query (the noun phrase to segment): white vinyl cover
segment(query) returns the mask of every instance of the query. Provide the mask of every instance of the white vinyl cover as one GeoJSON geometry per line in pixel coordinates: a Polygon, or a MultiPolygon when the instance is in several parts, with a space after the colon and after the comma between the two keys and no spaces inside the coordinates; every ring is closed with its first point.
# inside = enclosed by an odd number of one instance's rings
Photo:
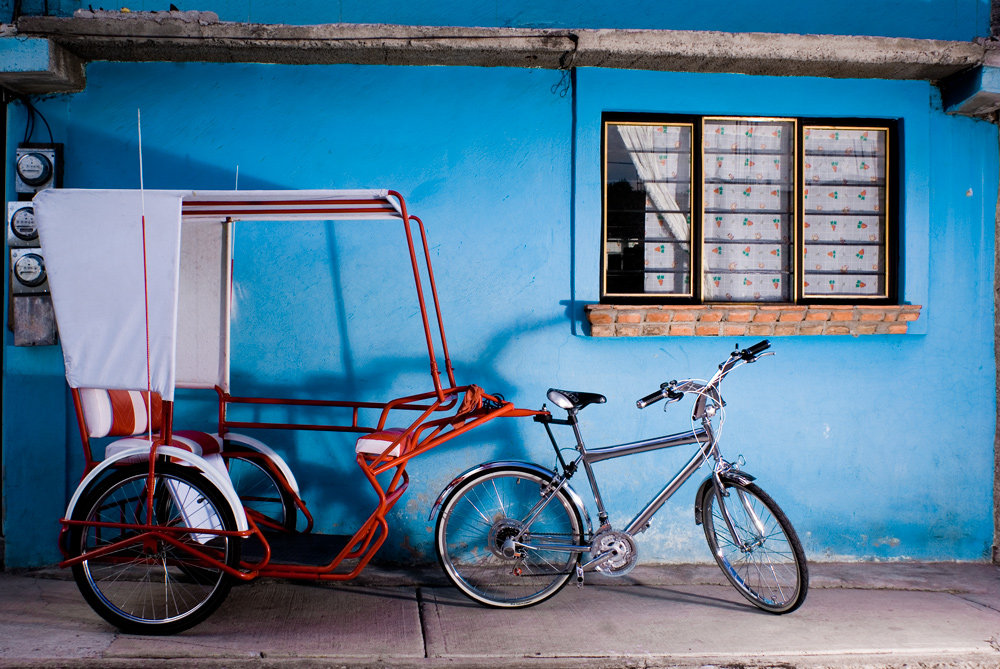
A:
{"type": "MultiPolygon", "coordinates": [[[[229,236],[221,224],[228,219],[250,221],[402,219],[401,203],[386,190],[186,191],[144,191],[147,254],[151,388],[169,402],[173,399],[175,384],[190,387],[228,386],[228,316],[229,236]],[[182,217],[185,243],[182,248],[182,217]]],[[[33,205],[60,334],[68,384],[75,388],[142,390],[147,388],[142,228],[143,192],[136,190],[47,189],[34,196],[33,205]]]]}
{"type": "Polygon", "coordinates": [[[143,281],[143,194],[137,190],[93,190],[49,189],[39,192],[32,200],[55,311],[69,386],[76,388],[143,390],[147,388],[146,326],[144,284],[148,285],[149,321],[149,368],[151,389],[168,401],[173,399],[175,382],[175,360],[182,200],[186,192],[146,191],[144,195],[148,282],[143,281]]]}

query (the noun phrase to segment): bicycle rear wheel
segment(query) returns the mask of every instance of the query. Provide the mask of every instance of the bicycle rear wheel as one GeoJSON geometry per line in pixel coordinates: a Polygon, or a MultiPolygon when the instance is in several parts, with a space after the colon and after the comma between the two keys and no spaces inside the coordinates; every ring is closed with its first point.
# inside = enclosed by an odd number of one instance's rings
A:
{"type": "MultiPolygon", "coordinates": [[[[158,635],[174,634],[200,623],[222,603],[231,588],[231,578],[225,571],[164,540],[148,535],[145,539],[133,542],[144,530],[109,526],[73,525],[69,542],[70,556],[84,555],[121,543],[116,549],[74,565],[72,569],[77,585],[89,605],[103,618],[126,633],[158,635]]],[[[191,527],[193,531],[170,533],[174,538],[234,569],[239,565],[241,539],[226,536],[198,533],[198,529],[236,531],[236,523],[232,512],[222,493],[195,468],[168,463],[157,463],[153,493],[154,527],[191,527]]],[[[142,463],[116,471],[97,483],[77,505],[72,520],[123,525],[144,525],[147,519],[148,497],[148,464],[142,463]]]]}
{"type": "Polygon", "coordinates": [[[734,481],[723,481],[728,494],[725,504],[737,533],[744,543],[743,548],[735,542],[723,516],[714,486],[708,488],[703,503],[703,528],[712,553],[726,577],[746,599],[763,610],[778,614],[788,613],[798,608],[804,601],[808,590],[808,571],[803,549],[793,528],[785,515],[775,502],[754,483],[744,484],[734,481]]]}
{"type": "Polygon", "coordinates": [[[296,531],[296,507],[288,490],[268,468],[263,461],[266,456],[254,453],[242,453],[227,455],[225,461],[233,486],[245,509],[259,525],[273,525],[273,529],[283,529],[289,531],[296,531]]]}
{"type": "Polygon", "coordinates": [[[527,469],[506,467],[480,473],[457,487],[444,502],[436,524],[436,547],[442,568],[451,582],[469,598],[489,606],[511,608],[531,606],[549,598],[565,585],[575,570],[581,554],[560,547],[577,546],[582,542],[582,522],[576,507],[565,490],[560,490],[522,534],[529,513],[548,491],[549,479],[527,469]],[[520,547],[508,541],[520,534],[520,547]]]}

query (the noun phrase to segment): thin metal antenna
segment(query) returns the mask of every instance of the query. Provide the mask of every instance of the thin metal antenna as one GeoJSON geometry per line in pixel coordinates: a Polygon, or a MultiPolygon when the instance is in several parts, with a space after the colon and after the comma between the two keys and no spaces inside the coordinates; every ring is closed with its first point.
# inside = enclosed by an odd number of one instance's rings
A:
{"type": "Polygon", "coordinates": [[[236,169],[236,173],[235,186],[234,190],[238,190],[239,167],[237,163],[236,169]]]}
{"type": "Polygon", "coordinates": [[[139,152],[139,165],[142,235],[143,253],[143,276],[145,320],[146,354],[147,388],[147,434],[150,445],[152,445],[152,426],[153,422],[152,409],[151,373],[150,352],[148,282],[145,208],[143,162],[142,155],[141,120],[141,110],[137,109],[137,125],[139,152]]]}

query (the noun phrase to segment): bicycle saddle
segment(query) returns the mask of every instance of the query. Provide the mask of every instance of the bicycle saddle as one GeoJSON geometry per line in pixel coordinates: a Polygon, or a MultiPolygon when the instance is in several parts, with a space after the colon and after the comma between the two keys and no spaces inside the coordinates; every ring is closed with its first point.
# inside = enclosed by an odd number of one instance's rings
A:
{"type": "Polygon", "coordinates": [[[570,391],[555,389],[549,389],[547,395],[548,399],[561,408],[567,410],[579,410],[590,404],[600,404],[606,402],[606,398],[602,395],[594,393],[575,391],[570,391]]]}

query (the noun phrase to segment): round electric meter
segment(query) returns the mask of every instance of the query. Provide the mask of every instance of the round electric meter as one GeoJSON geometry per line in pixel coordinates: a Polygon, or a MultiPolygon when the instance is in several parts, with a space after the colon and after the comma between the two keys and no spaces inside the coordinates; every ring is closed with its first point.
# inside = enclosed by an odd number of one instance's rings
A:
{"type": "Polygon", "coordinates": [[[15,262],[14,269],[14,274],[17,280],[22,284],[28,287],[37,287],[46,281],[46,275],[43,258],[39,255],[34,253],[29,253],[22,256],[15,262]]]}
{"type": "Polygon", "coordinates": [[[29,186],[39,186],[43,185],[49,181],[52,175],[53,168],[50,159],[44,154],[36,152],[30,152],[22,155],[18,158],[16,166],[17,172],[22,181],[29,186]]]}
{"type": "Polygon", "coordinates": [[[10,224],[11,230],[16,237],[25,241],[29,241],[37,239],[38,235],[37,228],[35,224],[33,207],[25,207],[15,211],[11,219],[10,224]]]}

